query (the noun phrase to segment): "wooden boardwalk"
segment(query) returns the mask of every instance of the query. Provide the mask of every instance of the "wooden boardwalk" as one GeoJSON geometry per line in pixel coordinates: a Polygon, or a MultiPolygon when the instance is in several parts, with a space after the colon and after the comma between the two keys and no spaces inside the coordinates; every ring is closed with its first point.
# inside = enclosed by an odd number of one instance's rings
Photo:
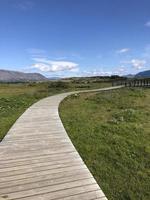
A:
{"type": "Polygon", "coordinates": [[[105,200],[107,199],[102,191],[89,171],[74,147],[67,134],[59,117],[58,108],[60,102],[67,96],[74,92],[70,92],[49,97],[39,101],[26,110],[23,115],[19,118],[9,131],[8,133],[0,144],[0,197],[9,200],[63,200],[105,200]]]}

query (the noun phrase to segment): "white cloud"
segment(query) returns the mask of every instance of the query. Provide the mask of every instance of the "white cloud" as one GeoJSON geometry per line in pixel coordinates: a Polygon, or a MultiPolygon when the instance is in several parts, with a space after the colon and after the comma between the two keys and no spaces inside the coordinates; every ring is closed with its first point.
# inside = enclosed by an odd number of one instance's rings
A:
{"type": "Polygon", "coordinates": [[[140,69],[145,68],[146,61],[144,60],[132,59],[131,62],[132,66],[136,69],[140,69]]]}
{"type": "Polygon", "coordinates": [[[97,69],[90,71],[84,71],[80,74],[83,76],[111,76],[113,73],[110,71],[96,70],[97,69]]]}
{"type": "Polygon", "coordinates": [[[34,68],[36,68],[43,72],[55,72],[64,71],[68,70],[66,71],[71,71],[73,72],[78,71],[78,64],[73,62],[67,61],[58,61],[50,60],[42,58],[34,58],[33,60],[37,62],[31,66],[34,68]]]}
{"type": "Polygon", "coordinates": [[[126,70],[125,66],[120,66],[117,70],[117,71],[119,74],[123,74],[126,70]]]}
{"type": "Polygon", "coordinates": [[[150,21],[147,21],[145,24],[145,26],[150,27],[150,21]]]}
{"type": "Polygon", "coordinates": [[[79,72],[79,68],[74,68],[69,71],[73,72],[79,72]]]}
{"type": "Polygon", "coordinates": [[[43,72],[49,72],[50,70],[50,66],[46,64],[42,63],[36,63],[34,64],[30,67],[35,68],[36,68],[43,72]]]}
{"type": "Polygon", "coordinates": [[[118,54],[122,54],[130,51],[130,49],[128,48],[124,48],[117,51],[118,54]]]}
{"type": "Polygon", "coordinates": [[[108,71],[103,70],[103,68],[99,69],[95,69],[90,71],[91,70],[87,71],[88,70],[81,72],[81,76],[105,76],[118,75],[122,76],[123,75],[126,73],[126,68],[123,64],[122,66],[117,67],[119,68],[115,68],[111,71],[110,69],[110,71],[106,70],[108,71]]]}
{"type": "Polygon", "coordinates": [[[140,59],[133,59],[129,61],[125,61],[124,63],[131,64],[132,67],[138,70],[141,69],[145,68],[145,64],[147,63],[146,60],[140,59]]]}

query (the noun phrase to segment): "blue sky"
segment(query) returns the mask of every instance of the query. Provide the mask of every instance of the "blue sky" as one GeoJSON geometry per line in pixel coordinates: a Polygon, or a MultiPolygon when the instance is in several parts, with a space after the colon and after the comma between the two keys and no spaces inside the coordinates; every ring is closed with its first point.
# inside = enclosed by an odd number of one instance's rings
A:
{"type": "Polygon", "coordinates": [[[0,68],[3,69],[17,70],[27,72],[39,72],[47,76],[79,76],[102,75],[137,73],[141,71],[150,69],[150,0],[0,0],[0,68]]]}

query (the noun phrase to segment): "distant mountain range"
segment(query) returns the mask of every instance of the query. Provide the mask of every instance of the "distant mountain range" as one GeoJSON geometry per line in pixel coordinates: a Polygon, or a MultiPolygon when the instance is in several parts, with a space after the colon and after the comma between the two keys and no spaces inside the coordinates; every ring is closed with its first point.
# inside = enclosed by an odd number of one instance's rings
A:
{"type": "Polygon", "coordinates": [[[4,70],[0,70],[0,82],[21,82],[36,81],[44,81],[48,80],[47,78],[39,73],[26,73],[15,71],[4,70]]]}
{"type": "Polygon", "coordinates": [[[144,78],[150,78],[150,70],[148,70],[146,71],[140,72],[134,76],[137,78],[141,78],[139,77],[144,78]]]}
{"type": "MultiPolygon", "coordinates": [[[[1,69],[0,72],[0,82],[26,82],[35,81],[37,82],[41,81],[56,80],[60,79],[60,77],[51,77],[47,78],[41,74],[39,73],[25,73],[16,71],[4,70],[1,69]]],[[[144,78],[149,77],[150,79],[150,70],[146,70],[148,71],[139,72],[139,73],[135,75],[131,74],[125,76],[125,77],[130,78],[144,78]]]]}
{"type": "Polygon", "coordinates": [[[145,70],[147,71],[143,71],[136,74],[129,74],[124,76],[124,77],[131,78],[150,78],[150,70],[145,70]]]}
{"type": "Polygon", "coordinates": [[[129,78],[134,78],[136,76],[133,74],[126,74],[128,75],[124,75],[124,77],[129,78]]]}

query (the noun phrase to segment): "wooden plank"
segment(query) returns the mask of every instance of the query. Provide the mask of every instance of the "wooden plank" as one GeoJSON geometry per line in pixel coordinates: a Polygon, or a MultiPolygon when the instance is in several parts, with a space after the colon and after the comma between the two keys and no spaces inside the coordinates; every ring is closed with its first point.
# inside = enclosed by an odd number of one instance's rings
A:
{"type": "MultiPolygon", "coordinates": [[[[93,191],[94,193],[95,191],[95,193],[94,197],[96,194],[96,191],[99,189],[97,184],[93,184],[91,185],[85,185],[81,187],[82,186],[78,187],[69,188],[62,190],[57,190],[49,193],[45,193],[43,194],[30,196],[22,198],[18,198],[20,199],[29,200],[51,200],[58,199],[65,200],[65,198],[78,195],[79,200],[81,199],[80,196],[80,195],[84,194],[88,194],[88,193],[93,191]]],[[[8,196],[8,198],[6,199],[12,200],[12,198],[8,196]]]]}
{"type": "Polygon", "coordinates": [[[70,152],[66,154],[65,153],[55,154],[41,154],[35,155],[33,158],[32,156],[28,157],[20,158],[16,159],[12,159],[2,160],[0,161],[1,165],[0,166],[4,164],[15,164],[15,162],[17,166],[17,163],[25,162],[25,163],[29,161],[30,162],[35,160],[47,158],[51,158],[53,160],[58,160],[56,159],[60,160],[62,157],[62,159],[64,158],[65,160],[65,156],[70,156],[74,157],[78,156],[79,158],[79,156],[75,150],[74,152],[70,152]]]}
{"type": "Polygon", "coordinates": [[[32,159],[33,158],[29,159],[21,160],[17,161],[16,159],[14,162],[5,163],[5,162],[2,163],[1,161],[0,170],[0,172],[2,168],[4,171],[10,168],[12,170],[14,167],[19,166],[27,166],[27,165],[31,166],[33,164],[45,162],[50,162],[52,164],[55,162],[68,161],[66,160],[70,161],[77,160],[81,160],[81,159],[78,155],[72,154],[70,155],[66,155],[62,156],[62,154],[60,157],[60,155],[52,157],[48,155],[46,156],[36,157],[32,159]]]}
{"type": "Polygon", "coordinates": [[[88,169],[84,168],[86,169],[79,168],[81,169],[68,170],[67,173],[62,172],[54,173],[50,174],[49,171],[45,171],[45,173],[38,174],[38,177],[37,175],[30,177],[26,177],[22,179],[13,180],[4,182],[0,184],[0,192],[1,190],[2,189],[6,189],[4,188],[8,189],[9,187],[12,188],[16,186],[26,185],[28,184],[37,183],[37,182],[49,180],[54,181],[60,180],[64,178],[69,179],[71,177],[82,176],[91,177],[91,174],[90,174],[88,169]]]}
{"type": "Polygon", "coordinates": [[[10,181],[25,179],[41,175],[54,174],[61,173],[61,172],[66,174],[71,171],[74,170],[84,170],[87,168],[83,165],[84,166],[77,165],[79,166],[69,166],[62,168],[49,169],[48,171],[48,169],[46,170],[34,171],[30,173],[20,174],[15,176],[1,177],[0,178],[0,183],[2,183],[10,181]]]}
{"type": "MultiPolygon", "coordinates": [[[[83,186],[88,186],[92,188],[97,189],[99,188],[97,184],[93,183],[96,181],[92,179],[94,178],[90,178],[90,179],[74,181],[75,182],[64,183],[56,185],[42,187],[38,188],[34,188],[30,190],[25,190],[18,192],[9,193],[7,199],[19,199],[27,197],[34,198],[32,197],[36,196],[40,195],[41,196],[48,193],[51,195],[52,193],[56,191],[62,193],[63,196],[63,191],[65,191],[69,189],[73,189],[81,187],[81,189],[85,187],[83,186]]],[[[56,195],[57,197],[57,194],[56,195]]]]}
{"type": "MultiPolygon", "coordinates": [[[[60,102],[67,96],[74,93],[66,93],[49,97],[39,101],[29,108],[26,111],[16,122],[8,132],[8,133],[0,145],[0,196],[4,197],[8,200],[16,199],[31,200],[50,200],[54,199],[63,200],[75,200],[79,199],[86,200],[94,200],[98,199],[105,200],[107,199],[90,172],[80,157],[68,136],[59,117],[58,108],[60,102]]],[[[103,91],[104,89],[94,90],[94,92],[99,91],[103,91]]]]}
{"type": "Polygon", "coordinates": [[[93,177],[88,173],[81,174],[81,173],[79,174],[74,175],[76,176],[69,176],[57,179],[46,179],[48,178],[40,180],[39,181],[36,177],[34,180],[34,182],[26,183],[26,185],[23,181],[23,184],[15,185],[14,185],[10,187],[8,187],[7,184],[5,188],[0,188],[0,192],[3,196],[6,192],[7,194],[11,193],[24,191],[33,189],[38,188],[49,186],[51,186],[61,184],[70,183],[70,184],[75,181],[78,181],[87,180],[93,177]]]}
{"type": "Polygon", "coordinates": [[[31,165],[23,166],[19,167],[21,166],[14,167],[11,171],[9,171],[6,169],[1,169],[0,173],[0,177],[5,177],[18,175],[22,174],[31,173],[33,172],[46,170],[62,168],[73,166],[79,166],[83,165],[83,162],[78,160],[72,161],[74,160],[70,160],[65,162],[65,161],[61,163],[61,162],[50,164],[52,162],[47,162],[31,165]]]}

